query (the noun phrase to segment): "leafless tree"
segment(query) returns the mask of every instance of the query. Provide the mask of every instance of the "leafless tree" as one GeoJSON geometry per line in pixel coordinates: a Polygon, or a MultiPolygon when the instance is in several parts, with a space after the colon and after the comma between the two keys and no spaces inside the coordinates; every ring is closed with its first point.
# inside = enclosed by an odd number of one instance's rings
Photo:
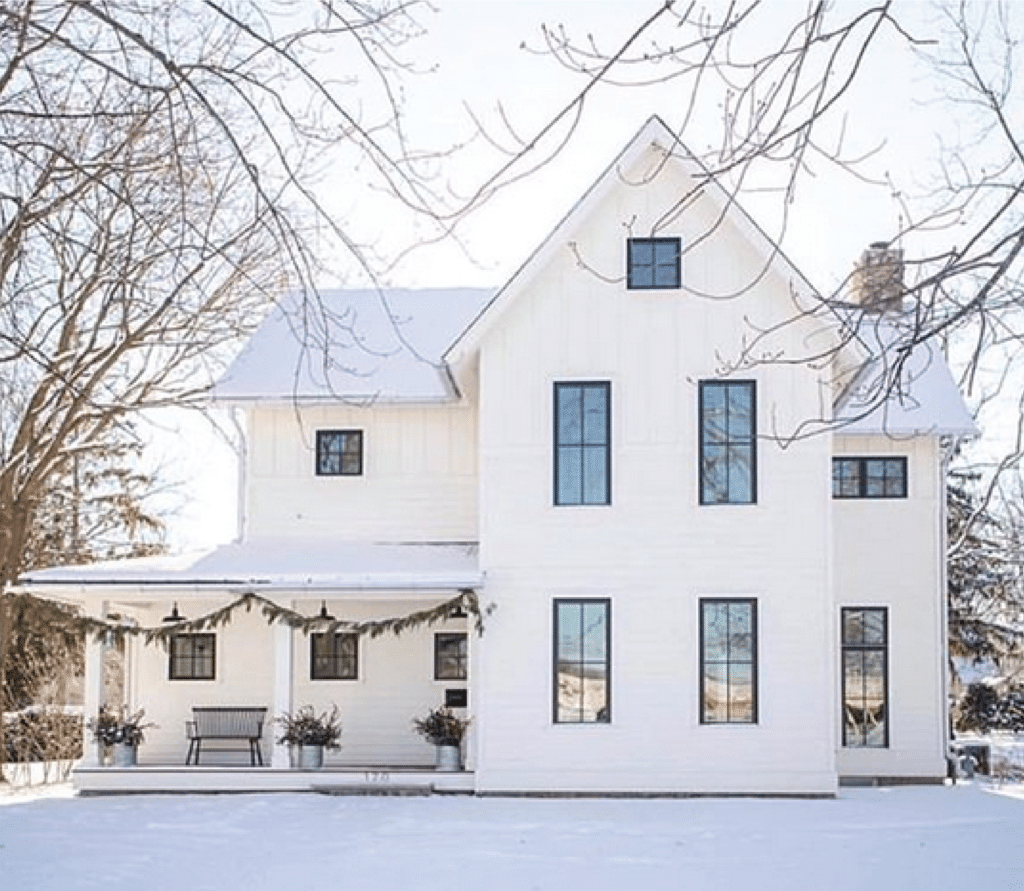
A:
{"type": "MultiPolygon", "coordinates": [[[[124,0],[0,0],[0,593],[23,570],[55,559],[41,520],[60,498],[64,482],[105,465],[107,482],[92,478],[91,496],[116,498],[110,456],[132,446],[132,418],[145,409],[194,404],[230,347],[259,321],[269,301],[285,289],[312,291],[323,244],[348,252],[351,263],[372,274],[372,253],[325,204],[314,180],[327,164],[344,163],[383,195],[444,228],[420,156],[409,151],[394,79],[403,73],[400,47],[420,30],[414,17],[420,0],[328,0],[318,3],[215,1],[169,4],[124,0]]],[[[0,595],[0,682],[8,637],[7,598],[0,595]]],[[[128,500],[120,503],[121,521],[146,526],[149,519],[128,500]]]]}
{"type": "MultiPolygon", "coordinates": [[[[773,239],[784,246],[799,200],[827,167],[859,178],[864,189],[882,188],[900,203],[900,221],[885,239],[904,253],[899,336],[889,345],[885,378],[876,392],[879,399],[896,386],[913,346],[927,340],[948,345],[963,372],[963,384],[982,402],[994,379],[980,374],[987,358],[1016,349],[1022,334],[1019,306],[1024,242],[1024,125],[1018,110],[1024,103],[1015,77],[1024,18],[1010,3],[939,2],[930,7],[886,0],[834,3],[823,0],[782,4],[745,0],[705,4],[683,0],[662,0],[637,13],[636,29],[608,47],[587,34],[562,27],[545,27],[536,52],[550,56],[582,80],[576,96],[539,131],[521,139],[512,125],[491,140],[507,147],[507,162],[480,188],[481,197],[563,150],[598,90],[619,89],[638,101],[651,85],[671,92],[665,119],[705,171],[694,193],[713,181],[742,202],[756,192],[763,209],[765,192],[775,192],[767,217],[773,239]],[[885,146],[866,149],[850,136],[857,127],[855,96],[863,115],[864,85],[892,55],[910,57],[931,71],[934,112],[950,123],[946,143],[917,167],[936,171],[930,183],[894,182],[871,163],[885,146]]],[[[837,287],[822,291],[818,312],[833,322],[838,309],[849,337],[874,317],[851,301],[853,265],[837,287]]],[[[755,336],[732,361],[738,366],[762,362],[762,344],[755,336]]],[[[677,207],[683,209],[694,194],[678,195],[677,207]]],[[[824,358],[810,354],[791,358],[800,363],[824,358]]],[[[800,434],[819,430],[822,424],[810,423],[800,434]]]]}

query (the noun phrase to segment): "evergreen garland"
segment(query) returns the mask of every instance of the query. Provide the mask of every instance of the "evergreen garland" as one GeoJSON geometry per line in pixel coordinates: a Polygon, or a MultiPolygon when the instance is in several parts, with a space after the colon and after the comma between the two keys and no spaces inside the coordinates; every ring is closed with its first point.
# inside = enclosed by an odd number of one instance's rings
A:
{"type": "Polygon", "coordinates": [[[96,637],[115,641],[128,636],[142,636],[147,644],[167,641],[172,635],[213,630],[227,625],[239,609],[250,612],[257,607],[269,624],[283,623],[306,634],[314,631],[327,633],[348,632],[375,638],[387,633],[398,635],[406,631],[435,624],[457,616],[461,611],[472,616],[477,634],[483,635],[485,618],[493,609],[493,605],[482,610],[476,591],[462,588],[457,596],[428,609],[417,611],[404,616],[373,620],[355,621],[308,616],[278,604],[268,598],[254,592],[246,592],[230,603],[197,618],[165,623],[155,627],[140,627],[116,620],[109,620],[86,616],[67,616],[65,620],[70,627],[96,637]]]}

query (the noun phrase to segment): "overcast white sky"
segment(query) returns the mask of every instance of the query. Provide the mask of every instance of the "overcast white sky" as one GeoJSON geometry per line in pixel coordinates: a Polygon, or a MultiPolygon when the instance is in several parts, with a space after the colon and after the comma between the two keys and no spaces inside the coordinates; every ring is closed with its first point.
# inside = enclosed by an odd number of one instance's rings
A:
{"type": "MultiPolygon", "coordinates": [[[[435,0],[436,14],[423,16],[428,33],[405,52],[422,66],[435,65],[433,73],[408,79],[406,86],[410,126],[414,137],[439,146],[470,133],[468,107],[507,143],[498,104],[521,135],[531,134],[578,92],[583,83],[542,52],[541,24],[560,27],[582,40],[592,35],[602,50],[616,47],[661,5],[661,0],[435,0]]],[[[674,82],[631,88],[600,87],[588,100],[581,126],[566,150],[543,170],[516,185],[465,223],[464,232],[476,264],[461,260],[453,249],[416,254],[393,274],[395,283],[415,285],[498,284],[532,250],[649,116],[657,113],[673,128],[680,124],[690,88],[674,82]]],[[[881,146],[880,154],[863,169],[880,178],[889,171],[904,184],[924,186],[938,131],[948,126],[923,99],[931,93],[925,72],[914,64],[904,42],[882,40],[869,60],[845,122],[845,145],[854,153],[881,146]]],[[[845,278],[853,261],[869,242],[892,237],[900,222],[898,205],[884,186],[873,186],[820,162],[796,198],[786,246],[800,267],[824,290],[845,278]]],[[[478,148],[450,158],[448,174],[462,184],[492,167],[499,159],[478,148]]],[[[699,152],[717,143],[721,130],[713,107],[688,125],[683,141],[699,152]]],[[[771,0],[761,12],[764,38],[806,6],[805,0],[771,0]]],[[[903,15],[920,24],[922,34],[935,33],[929,4],[902,0],[903,15]]],[[[748,195],[744,202],[770,228],[778,199],[748,195]]],[[[854,8],[865,5],[855,0],[843,0],[839,7],[854,8]]],[[[665,41],[672,33],[664,28],[655,34],[665,41]]]]}

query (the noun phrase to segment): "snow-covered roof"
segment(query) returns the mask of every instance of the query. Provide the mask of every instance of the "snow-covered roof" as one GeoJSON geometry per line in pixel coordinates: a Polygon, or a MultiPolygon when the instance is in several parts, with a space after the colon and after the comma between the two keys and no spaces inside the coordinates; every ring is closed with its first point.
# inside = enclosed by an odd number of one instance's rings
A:
{"type": "Polygon", "coordinates": [[[162,589],[185,593],[205,593],[221,589],[294,592],[397,591],[447,590],[478,587],[482,582],[476,543],[383,543],[264,539],[224,545],[203,551],[47,569],[26,573],[18,580],[19,589],[43,593],[52,592],[68,597],[114,588],[120,594],[143,589],[151,594],[162,589]]]}
{"type": "Polygon", "coordinates": [[[457,395],[440,357],[494,294],[491,289],[459,289],[332,290],[312,295],[288,296],[271,312],[212,392],[215,401],[240,402],[255,400],[314,401],[341,399],[360,401],[421,402],[447,401],[457,395]]]}
{"type": "Polygon", "coordinates": [[[928,434],[963,438],[976,436],[979,432],[938,344],[928,341],[915,343],[909,353],[900,350],[901,343],[908,343],[912,332],[901,331],[898,322],[891,324],[876,319],[859,327],[858,336],[873,357],[836,404],[835,417],[843,434],[905,436],[928,434]]]}

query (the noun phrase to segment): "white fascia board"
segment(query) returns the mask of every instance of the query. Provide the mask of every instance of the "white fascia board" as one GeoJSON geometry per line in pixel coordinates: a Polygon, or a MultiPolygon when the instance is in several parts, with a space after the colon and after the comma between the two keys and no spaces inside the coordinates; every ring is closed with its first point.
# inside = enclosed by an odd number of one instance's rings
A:
{"type": "Polygon", "coordinates": [[[142,603],[157,600],[177,600],[183,602],[221,596],[239,597],[249,592],[268,596],[283,595],[298,598],[310,593],[318,597],[328,595],[352,598],[381,593],[400,598],[404,595],[448,594],[465,589],[477,589],[483,586],[484,578],[482,572],[460,576],[430,577],[411,574],[407,576],[347,576],[319,579],[232,580],[170,583],[121,582],[106,580],[84,583],[56,583],[20,584],[14,591],[76,604],[101,600],[142,603]]]}
{"type": "Polygon", "coordinates": [[[375,405],[445,406],[461,401],[461,395],[451,381],[450,376],[445,373],[447,394],[425,397],[401,396],[366,396],[339,394],[335,396],[324,396],[281,395],[269,396],[263,395],[220,397],[209,400],[214,404],[222,407],[248,409],[254,406],[306,406],[311,407],[348,405],[356,407],[371,407],[375,405]]]}

